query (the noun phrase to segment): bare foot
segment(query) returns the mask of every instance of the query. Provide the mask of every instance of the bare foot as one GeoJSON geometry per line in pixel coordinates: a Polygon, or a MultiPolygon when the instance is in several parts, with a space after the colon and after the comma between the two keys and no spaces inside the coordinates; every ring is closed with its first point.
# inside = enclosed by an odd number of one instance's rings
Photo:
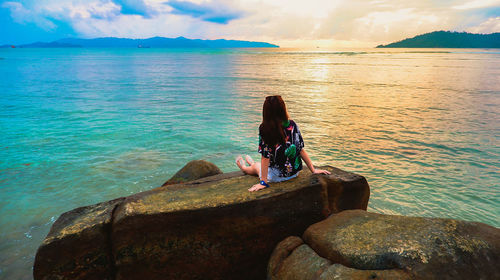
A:
{"type": "Polygon", "coordinates": [[[246,155],[245,158],[246,161],[250,166],[254,164],[255,163],[253,159],[248,155],[246,155]]]}
{"type": "Polygon", "coordinates": [[[242,157],[241,156],[237,156],[236,159],[236,164],[243,172],[244,170],[244,166],[246,167],[242,157]]]}

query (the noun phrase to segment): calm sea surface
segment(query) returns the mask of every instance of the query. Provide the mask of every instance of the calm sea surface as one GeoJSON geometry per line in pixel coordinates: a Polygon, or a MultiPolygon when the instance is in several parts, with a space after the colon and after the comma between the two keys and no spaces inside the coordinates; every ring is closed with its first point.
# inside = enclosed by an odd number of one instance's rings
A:
{"type": "Polygon", "coordinates": [[[366,176],[371,188],[369,210],[378,213],[451,218],[483,222],[500,228],[500,50],[456,50],[376,49],[327,52],[279,49],[231,50],[97,49],[0,49],[0,279],[30,279],[35,252],[59,214],[74,208],[140,192],[159,186],[191,159],[205,159],[218,165],[224,172],[235,171],[234,158],[239,154],[249,154],[258,160],[257,135],[264,96],[279,94],[285,99],[291,116],[301,129],[308,152],[316,165],[328,164],[366,176]]]}

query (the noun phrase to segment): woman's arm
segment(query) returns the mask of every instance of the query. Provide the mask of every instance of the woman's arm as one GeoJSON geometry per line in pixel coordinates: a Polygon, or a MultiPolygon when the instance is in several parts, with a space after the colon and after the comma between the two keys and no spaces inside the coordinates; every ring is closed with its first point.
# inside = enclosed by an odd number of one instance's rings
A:
{"type": "Polygon", "coordinates": [[[266,182],[266,184],[268,179],[267,179],[269,163],[270,162],[269,158],[265,158],[263,155],[261,158],[261,176],[260,180],[266,182]]]}
{"type": "MultiPolygon", "coordinates": [[[[267,183],[267,179],[269,163],[269,158],[265,158],[263,155],[261,158],[261,169],[260,174],[261,172],[261,177],[259,180],[263,181],[266,183],[267,183]]],[[[252,186],[249,190],[250,191],[257,191],[266,187],[266,186],[260,184],[260,181],[259,184],[256,184],[252,186]]]]}
{"type": "Polygon", "coordinates": [[[326,170],[316,169],[314,167],[311,160],[308,155],[304,148],[300,151],[300,155],[306,164],[307,166],[313,174],[331,174],[330,172],[326,170]]]}

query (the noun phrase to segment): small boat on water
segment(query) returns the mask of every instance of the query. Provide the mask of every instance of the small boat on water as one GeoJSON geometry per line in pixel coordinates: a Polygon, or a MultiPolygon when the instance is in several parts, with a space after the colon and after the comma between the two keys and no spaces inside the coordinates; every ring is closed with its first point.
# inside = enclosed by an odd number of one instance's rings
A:
{"type": "Polygon", "coordinates": [[[139,44],[137,47],[138,48],[150,48],[150,46],[144,46],[139,44]]]}

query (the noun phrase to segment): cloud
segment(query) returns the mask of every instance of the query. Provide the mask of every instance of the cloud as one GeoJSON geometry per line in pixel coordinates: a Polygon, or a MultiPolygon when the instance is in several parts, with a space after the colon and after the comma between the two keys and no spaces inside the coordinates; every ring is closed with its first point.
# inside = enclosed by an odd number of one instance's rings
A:
{"type": "Polygon", "coordinates": [[[495,18],[490,18],[480,24],[479,25],[468,28],[467,31],[473,33],[481,33],[485,34],[490,33],[500,32],[500,17],[493,17],[495,18]]]}
{"type": "Polygon", "coordinates": [[[148,18],[157,14],[157,11],[152,7],[147,4],[142,0],[114,0],[112,1],[121,7],[121,13],[123,14],[134,15],[139,15],[148,18]]]}
{"type": "MultiPolygon", "coordinates": [[[[338,45],[347,46],[373,46],[394,41],[437,30],[465,31],[486,33],[499,32],[500,0],[432,0],[422,1],[406,0],[308,0],[307,2],[295,0],[169,0],[92,0],[8,0],[0,5],[0,14],[5,16],[0,21],[11,30],[16,30],[14,26],[24,26],[24,30],[29,27],[37,32],[36,38],[42,38],[43,30],[50,34],[45,38],[54,38],[58,31],[61,38],[69,35],[88,38],[109,36],[139,38],[158,36],[171,37],[184,36],[190,38],[213,39],[221,38],[272,42],[284,46],[294,46],[294,42],[307,41],[314,47],[320,41],[322,46],[327,46],[327,41],[332,46],[338,45]]],[[[4,31],[0,29],[0,39],[6,41],[4,37],[13,38],[16,32],[4,31]]]]}
{"type": "Polygon", "coordinates": [[[71,23],[73,20],[94,18],[97,19],[105,19],[111,21],[120,15],[121,7],[116,4],[112,2],[107,2],[96,1],[92,2],[88,2],[84,4],[76,2],[74,3],[69,2],[61,5],[46,6],[46,8],[53,17],[58,18],[64,18],[71,23]]]}
{"type": "Polygon", "coordinates": [[[474,9],[500,5],[500,1],[496,0],[473,0],[475,1],[471,1],[458,5],[451,7],[454,9],[463,10],[470,9],[474,9]]]}
{"type": "Polygon", "coordinates": [[[229,23],[229,21],[243,17],[243,13],[230,8],[220,3],[212,2],[198,4],[191,2],[183,1],[171,0],[165,3],[174,9],[173,10],[172,13],[180,15],[187,15],[195,18],[199,18],[204,21],[217,23],[221,24],[225,24],[229,23]]]}
{"type": "Polygon", "coordinates": [[[4,8],[9,9],[11,18],[16,22],[22,24],[30,23],[34,23],[41,28],[45,30],[53,30],[57,26],[50,20],[43,15],[35,11],[26,8],[22,3],[18,2],[4,2],[1,7],[4,8]]]}
{"type": "Polygon", "coordinates": [[[337,1],[335,7],[329,10],[328,16],[321,20],[317,20],[317,27],[309,36],[316,39],[322,39],[335,41],[372,42],[372,46],[381,43],[386,43],[411,37],[421,34],[438,30],[464,31],[473,26],[477,26],[492,15],[488,14],[495,10],[493,1],[472,1],[457,0],[435,1],[416,1],[382,0],[366,1],[356,0],[337,1]],[[452,9],[453,6],[474,7],[474,9],[452,9]]]}

